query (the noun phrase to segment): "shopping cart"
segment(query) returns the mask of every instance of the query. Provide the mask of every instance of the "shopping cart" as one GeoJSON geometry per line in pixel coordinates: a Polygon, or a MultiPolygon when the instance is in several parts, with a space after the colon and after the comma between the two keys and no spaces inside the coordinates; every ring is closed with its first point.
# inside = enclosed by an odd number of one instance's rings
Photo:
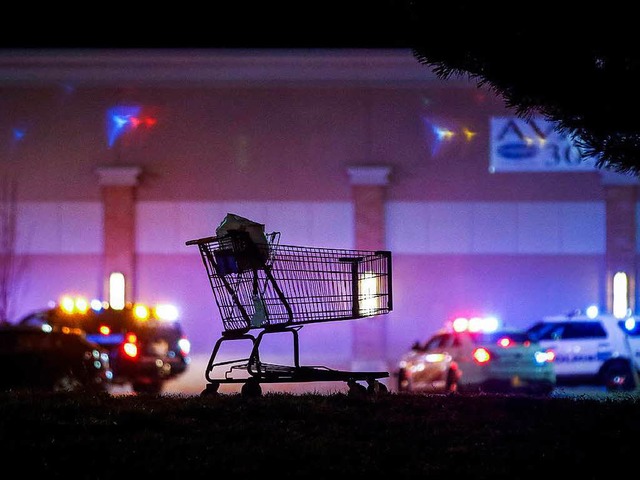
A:
{"type": "Polygon", "coordinates": [[[349,385],[349,393],[365,389],[357,382],[366,380],[368,392],[386,391],[386,387],[378,379],[390,376],[386,371],[347,371],[331,369],[323,366],[300,366],[298,332],[304,324],[365,318],[390,312],[392,308],[391,253],[386,251],[349,250],[286,245],[279,244],[280,232],[265,234],[263,242],[255,242],[247,232],[238,230],[215,236],[191,240],[185,244],[198,246],[222,320],[224,330],[215,345],[206,368],[205,376],[208,383],[202,395],[216,393],[222,383],[242,383],[241,392],[244,396],[259,396],[263,393],[260,384],[269,383],[344,381],[349,385]],[[261,362],[260,346],[265,334],[289,332],[293,340],[293,365],[261,362]],[[215,362],[223,341],[250,341],[251,349],[249,356],[215,362]],[[260,330],[257,335],[251,334],[252,330],[260,330]]]}

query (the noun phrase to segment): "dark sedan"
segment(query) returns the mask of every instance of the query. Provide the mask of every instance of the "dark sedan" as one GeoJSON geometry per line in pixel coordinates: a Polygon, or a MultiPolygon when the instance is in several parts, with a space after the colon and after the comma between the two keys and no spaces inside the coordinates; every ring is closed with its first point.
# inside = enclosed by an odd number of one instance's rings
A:
{"type": "Polygon", "coordinates": [[[86,339],[83,333],[72,329],[51,330],[24,326],[7,325],[0,327],[0,390],[22,390],[26,389],[51,392],[88,392],[92,393],[107,392],[112,378],[108,353],[97,344],[86,339]]]}

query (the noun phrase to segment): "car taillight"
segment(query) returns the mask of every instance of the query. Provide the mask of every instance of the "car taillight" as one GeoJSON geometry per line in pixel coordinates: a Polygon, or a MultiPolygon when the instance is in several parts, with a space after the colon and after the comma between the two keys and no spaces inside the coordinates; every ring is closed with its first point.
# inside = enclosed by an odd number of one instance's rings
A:
{"type": "MultiPolygon", "coordinates": [[[[503,336],[505,337],[500,337],[496,343],[497,343],[497,345],[503,348],[507,348],[516,346],[519,342],[515,340],[508,336],[503,336]]],[[[523,346],[528,347],[529,347],[531,343],[529,340],[525,340],[521,342],[523,346]]]]}
{"type": "Polygon", "coordinates": [[[546,362],[553,362],[555,359],[555,354],[556,353],[551,350],[546,350],[548,351],[539,351],[535,352],[535,358],[537,362],[537,363],[542,364],[546,362]]]}
{"type": "Polygon", "coordinates": [[[491,359],[491,355],[489,351],[482,347],[478,347],[480,348],[477,348],[473,351],[472,356],[475,362],[479,364],[483,364],[487,363],[491,359]]]}
{"type": "Polygon", "coordinates": [[[122,349],[125,355],[131,358],[136,358],[139,352],[137,342],[137,336],[129,332],[125,337],[125,341],[122,346],[122,349]]]}

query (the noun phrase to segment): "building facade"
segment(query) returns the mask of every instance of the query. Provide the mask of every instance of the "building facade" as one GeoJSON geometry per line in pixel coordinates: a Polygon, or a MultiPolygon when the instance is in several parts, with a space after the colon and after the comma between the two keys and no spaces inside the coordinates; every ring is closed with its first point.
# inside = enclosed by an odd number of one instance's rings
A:
{"type": "Polygon", "coordinates": [[[365,320],[308,325],[300,331],[302,361],[342,368],[393,368],[401,353],[457,315],[495,315],[506,325],[524,328],[542,317],[596,305],[612,311],[614,275],[624,271],[627,279],[626,309],[636,310],[637,236],[637,180],[569,161],[564,144],[542,121],[529,137],[523,122],[494,95],[465,80],[442,81],[404,50],[170,51],[0,51],[0,156],[3,185],[16,184],[16,236],[7,248],[20,266],[9,289],[12,297],[11,321],[68,293],[107,299],[111,272],[124,273],[127,301],[175,303],[196,353],[208,354],[223,328],[197,248],[184,245],[189,240],[211,235],[228,212],[265,224],[266,232],[281,231],[281,244],[388,250],[392,251],[394,309],[390,314],[365,320]],[[558,162],[520,168],[518,159],[533,159],[523,145],[532,141],[558,162]]]}

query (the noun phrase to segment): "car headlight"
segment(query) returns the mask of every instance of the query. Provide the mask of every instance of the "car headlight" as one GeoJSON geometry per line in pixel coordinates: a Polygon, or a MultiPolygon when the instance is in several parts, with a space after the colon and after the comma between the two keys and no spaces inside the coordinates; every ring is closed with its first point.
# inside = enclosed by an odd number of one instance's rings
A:
{"type": "Polygon", "coordinates": [[[424,357],[424,360],[429,363],[437,363],[441,362],[445,360],[445,355],[441,353],[434,353],[430,354],[426,354],[424,357]]]}

